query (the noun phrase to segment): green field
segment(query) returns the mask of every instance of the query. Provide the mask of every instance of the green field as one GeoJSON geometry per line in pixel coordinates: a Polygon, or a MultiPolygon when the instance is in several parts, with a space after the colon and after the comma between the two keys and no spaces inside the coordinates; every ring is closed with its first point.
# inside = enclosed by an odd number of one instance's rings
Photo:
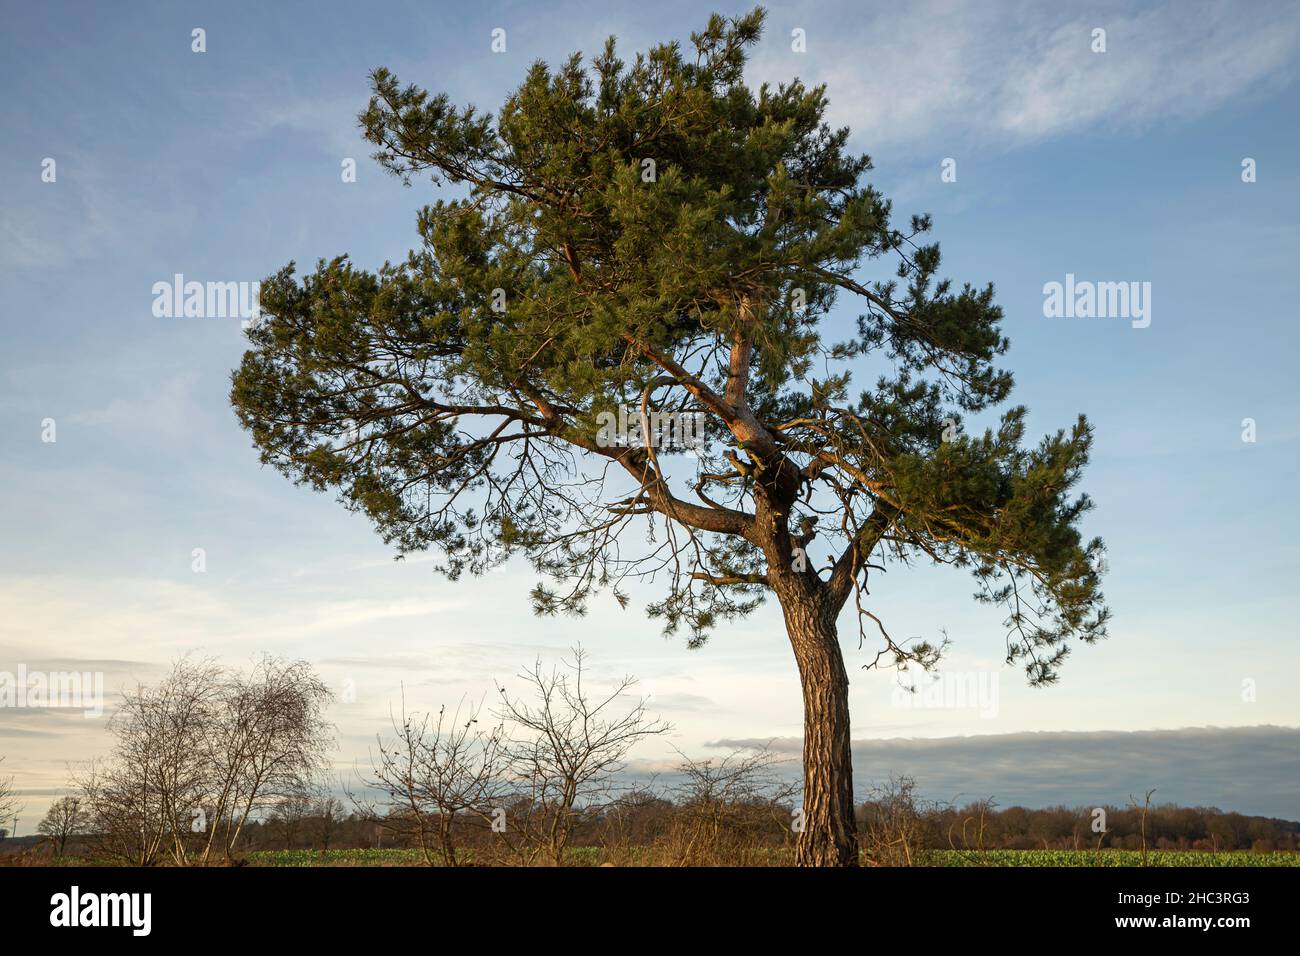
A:
{"type": "MultiPolygon", "coordinates": [[[[936,851],[937,866],[1023,866],[1088,867],[1092,866],[1131,867],[1142,865],[1142,853],[1138,850],[1107,849],[1102,851],[1078,850],[991,850],[983,854],[972,851],[936,851]]],[[[1155,850],[1148,852],[1148,866],[1165,867],[1300,867],[1300,853],[1233,851],[1226,852],[1155,850]]]]}
{"type": "MultiPolygon", "coordinates": [[[[990,866],[1035,867],[1137,867],[1142,865],[1141,851],[1108,849],[1103,851],[1077,850],[992,850],[982,853],[971,851],[932,851],[928,856],[928,865],[948,867],[990,866]]],[[[293,850],[256,851],[248,855],[248,862],[255,866],[288,867],[326,866],[422,866],[421,852],[414,849],[340,849],[327,851],[293,850]]],[[[1148,854],[1148,865],[1158,867],[1300,867],[1300,853],[1256,853],[1245,851],[1221,852],[1152,850],[1148,854]]],[[[635,849],[610,853],[597,847],[583,847],[570,850],[569,863],[576,866],[597,866],[604,862],[612,862],[616,865],[635,865],[638,854],[635,849]]],[[[770,861],[772,865],[783,865],[785,853],[774,849],[770,861]]],[[[473,863],[473,853],[465,852],[464,861],[473,863]]]]}

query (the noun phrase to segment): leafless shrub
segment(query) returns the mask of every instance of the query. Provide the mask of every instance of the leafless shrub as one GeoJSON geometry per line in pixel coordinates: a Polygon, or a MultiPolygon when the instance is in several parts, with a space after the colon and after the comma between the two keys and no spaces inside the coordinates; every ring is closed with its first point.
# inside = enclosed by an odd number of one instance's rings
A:
{"type": "Polygon", "coordinates": [[[644,849],[658,840],[669,827],[676,808],[672,802],[656,792],[652,783],[619,795],[602,807],[594,835],[595,843],[602,849],[601,858],[605,861],[635,862],[644,855],[644,849]]]}
{"type": "Polygon", "coordinates": [[[507,744],[508,767],[519,788],[513,816],[507,811],[516,847],[527,862],[540,855],[556,866],[561,865],[576,827],[597,801],[610,799],[617,789],[616,776],[624,769],[627,753],[642,739],[669,731],[671,726],[647,715],[645,698],[624,701],[637,679],[626,675],[610,690],[593,694],[587,683],[586,656],[581,646],[572,649],[572,659],[547,671],[540,660],[519,675],[529,689],[529,698],[512,698],[501,688],[501,716],[521,735],[507,744]]]}
{"type": "Polygon", "coordinates": [[[931,822],[940,808],[939,804],[921,800],[915,794],[916,780],[907,776],[892,777],[883,785],[872,789],[869,798],[861,808],[860,839],[869,862],[881,866],[925,866],[930,860],[932,839],[931,822]]]}
{"type": "Polygon", "coordinates": [[[454,832],[459,821],[474,820],[490,826],[493,814],[506,800],[507,786],[503,776],[505,765],[505,732],[503,726],[487,727],[480,725],[477,708],[462,711],[463,704],[450,714],[444,706],[435,714],[406,714],[403,698],[403,716],[393,718],[393,739],[378,739],[378,752],[367,787],[382,794],[382,808],[366,800],[354,800],[363,815],[394,835],[419,847],[427,864],[437,857],[444,866],[459,865],[454,832]]]}
{"type": "Polygon", "coordinates": [[[781,834],[783,841],[791,833],[791,799],[798,791],[798,784],[783,780],[774,769],[786,759],[765,750],[754,752],[738,751],[720,759],[694,760],[685,756],[677,771],[685,778],[672,792],[677,809],[666,840],[671,865],[751,865],[762,861],[771,848],[772,835],[781,834]]]}
{"type": "Polygon", "coordinates": [[[972,862],[988,866],[987,836],[991,820],[995,815],[997,803],[991,798],[985,798],[968,804],[959,811],[954,810],[946,816],[953,817],[947,821],[947,836],[949,848],[969,856],[972,862]]]}

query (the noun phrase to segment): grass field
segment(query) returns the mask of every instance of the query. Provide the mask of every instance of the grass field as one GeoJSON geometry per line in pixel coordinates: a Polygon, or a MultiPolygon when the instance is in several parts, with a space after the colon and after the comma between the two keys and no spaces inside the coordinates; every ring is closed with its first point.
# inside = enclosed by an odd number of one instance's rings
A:
{"type": "MultiPolygon", "coordinates": [[[[1141,851],[1107,849],[1099,852],[1086,850],[990,850],[983,854],[973,851],[933,851],[929,854],[928,865],[948,867],[991,866],[1007,867],[1141,867],[1141,851]]],[[[255,851],[248,858],[250,865],[276,867],[342,866],[422,866],[421,852],[413,849],[341,849],[325,851],[293,850],[255,851]]],[[[1300,867],[1300,853],[1277,853],[1177,851],[1156,851],[1148,853],[1148,865],[1159,867],[1300,867]]],[[[635,849],[612,852],[596,847],[583,847],[570,850],[569,863],[575,866],[598,866],[606,861],[617,865],[636,865],[638,855],[635,849]]],[[[785,851],[772,851],[771,865],[785,865],[785,851]]],[[[472,854],[467,852],[464,861],[473,863],[472,854]]]]}
{"type": "MultiPolygon", "coordinates": [[[[1087,867],[1091,866],[1128,867],[1142,866],[1142,853],[1138,850],[1107,849],[1099,852],[1087,850],[991,850],[983,854],[971,851],[937,851],[938,866],[1024,866],[1087,867]]],[[[1300,867],[1300,853],[1255,853],[1247,851],[1224,852],[1155,850],[1148,853],[1148,867],[1300,867]]]]}

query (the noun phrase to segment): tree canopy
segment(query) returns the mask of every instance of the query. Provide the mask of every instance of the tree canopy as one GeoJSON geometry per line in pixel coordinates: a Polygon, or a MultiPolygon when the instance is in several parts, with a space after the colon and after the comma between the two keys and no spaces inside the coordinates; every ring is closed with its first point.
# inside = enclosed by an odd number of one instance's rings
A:
{"type": "Polygon", "coordinates": [[[698,646],[721,621],[749,612],[770,592],[834,618],[852,596],[860,628],[878,635],[887,660],[933,666],[942,647],[894,640],[873,613],[866,583],[874,569],[923,561],[967,568],[982,599],[1006,608],[1007,660],[1022,663],[1032,683],[1052,682],[1072,640],[1091,642],[1106,634],[1098,540],[1085,541],[1078,525],[1091,502],[1074,491],[1093,439],[1085,418],[1035,444],[1026,441],[1025,408],[1003,407],[993,427],[968,435],[963,417],[1005,406],[1013,376],[999,364],[1008,348],[992,286],[956,285],[942,275],[928,215],[895,224],[891,203],[866,182],[872,160],[849,150],[849,131],[826,124],[827,89],[798,81],[750,88],[743,68],[765,18],[759,9],[735,19],[714,15],[687,47],[672,41],[623,61],[613,39],[589,62],[577,53],[556,69],[538,61],[495,114],[460,106],[378,69],[360,124],[380,164],[409,184],[428,176],[458,194],[423,206],[418,215],[419,244],[404,261],[366,272],[341,255],[300,278],[290,264],[262,285],[262,321],[249,331],[251,347],[233,378],[232,403],[267,464],[367,515],[399,552],[434,549],[451,579],[526,554],[542,578],[531,597],[539,613],[581,613],[594,593],[608,590],[625,604],[629,579],[653,579],[666,589],[648,612],[698,646]],[[638,417],[661,411],[704,415],[704,444],[697,451],[598,441],[600,415],[621,404],[638,417]],[[837,339],[830,335],[832,309],[861,311],[837,339]]]}

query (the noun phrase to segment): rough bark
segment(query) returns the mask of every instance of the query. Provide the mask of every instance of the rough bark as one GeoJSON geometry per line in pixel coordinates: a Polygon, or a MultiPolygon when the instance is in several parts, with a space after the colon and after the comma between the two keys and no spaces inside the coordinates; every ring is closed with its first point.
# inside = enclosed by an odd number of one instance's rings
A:
{"type": "Polygon", "coordinates": [[[803,830],[796,840],[796,864],[802,866],[857,866],[858,848],[854,810],[848,681],[833,616],[818,606],[819,602],[791,598],[782,602],[788,632],[800,674],[804,707],[803,775],[803,830]]]}
{"type": "Polygon", "coordinates": [[[797,487],[789,488],[781,475],[768,475],[757,491],[753,537],[766,553],[769,580],[781,605],[787,631],[801,679],[804,713],[802,831],[796,839],[796,863],[801,866],[857,866],[858,860],[852,769],[848,680],[835,624],[845,596],[822,581],[801,553],[795,558],[799,543],[789,534],[787,515],[797,487]]]}

